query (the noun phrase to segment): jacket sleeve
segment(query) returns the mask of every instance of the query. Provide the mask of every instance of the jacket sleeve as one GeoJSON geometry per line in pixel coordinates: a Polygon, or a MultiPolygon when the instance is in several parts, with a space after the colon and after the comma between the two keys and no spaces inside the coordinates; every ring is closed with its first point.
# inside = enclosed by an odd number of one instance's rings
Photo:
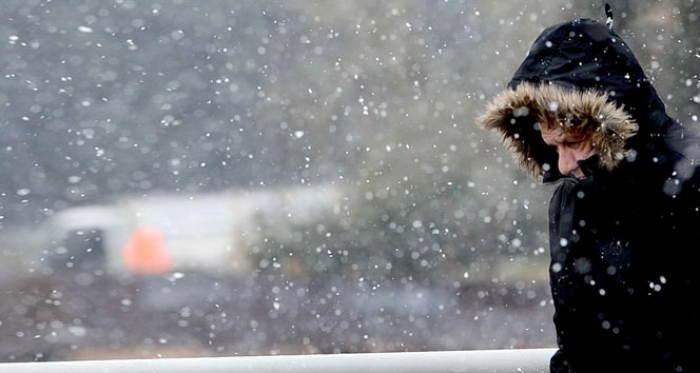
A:
{"type": "Polygon", "coordinates": [[[569,242],[576,239],[572,235],[574,229],[573,225],[574,207],[574,190],[576,186],[576,180],[563,179],[551,198],[549,210],[550,258],[549,272],[550,276],[550,285],[554,303],[554,312],[553,319],[556,331],[558,349],[550,361],[550,373],[561,373],[568,372],[568,363],[566,359],[566,339],[563,324],[565,301],[565,295],[561,288],[566,280],[569,267],[569,242]]]}

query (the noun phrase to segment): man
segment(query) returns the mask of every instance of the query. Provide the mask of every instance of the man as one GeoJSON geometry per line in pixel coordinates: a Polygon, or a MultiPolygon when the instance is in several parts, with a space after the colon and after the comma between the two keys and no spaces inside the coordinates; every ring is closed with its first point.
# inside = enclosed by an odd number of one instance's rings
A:
{"type": "Polygon", "coordinates": [[[699,143],[687,129],[666,114],[664,105],[629,47],[612,29],[612,18],[610,12],[608,25],[588,19],[570,21],[547,28],[536,40],[505,91],[491,100],[477,121],[483,128],[500,133],[504,144],[522,168],[539,181],[557,184],[549,206],[550,252],[550,279],[558,350],[550,361],[551,372],[698,372],[698,358],[692,355],[698,347],[700,311],[693,306],[699,295],[697,282],[698,264],[694,253],[700,246],[700,174],[697,170],[699,143]]]}

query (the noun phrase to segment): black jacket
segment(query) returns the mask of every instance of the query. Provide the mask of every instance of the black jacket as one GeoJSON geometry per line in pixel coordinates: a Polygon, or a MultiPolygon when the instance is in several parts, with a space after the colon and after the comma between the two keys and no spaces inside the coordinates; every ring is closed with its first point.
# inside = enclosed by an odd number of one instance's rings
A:
{"type": "Polygon", "coordinates": [[[478,121],[484,128],[498,132],[520,166],[535,178],[545,183],[558,183],[550,203],[550,281],[555,311],[554,318],[559,349],[551,361],[551,372],[698,372],[698,358],[691,355],[698,346],[700,311],[693,306],[699,295],[697,281],[698,265],[694,253],[700,245],[700,173],[696,172],[700,151],[700,143],[687,129],[667,115],[664,105],[627,44],[609,27],[596,21],[581,19],[548,27],[537,39],[505,91],[490,101],[478,121]],[[558,122],[565,130],[585,131],[591,135],[598,154],[579,163],[587,178],[577,179],[557,172],[557,152],[542,141],[538,123],[546,120],[558,122]]]}

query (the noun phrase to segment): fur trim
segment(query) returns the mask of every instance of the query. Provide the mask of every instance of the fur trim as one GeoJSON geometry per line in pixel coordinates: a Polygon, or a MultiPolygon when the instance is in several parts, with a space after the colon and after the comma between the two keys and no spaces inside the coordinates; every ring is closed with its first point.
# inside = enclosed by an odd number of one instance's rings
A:
{"type": "Polygon", "coordinates": [[[546,170],[552,167],[557,167],[558,159],[555,149],[545,144],[541,137],[539,122],[556,122],[567,131],[582,131],[589,134],[600,157],[599,166],[604,169],[610,171],[616,168],[629,152],[626,148],[626,140],[636,133],[638,127],[636,123],[625,109],[610,101],[607,94],[595,91],[578,91],[547,83],[536,84],[530,83],[522,83],[515,89],[508,89],[490,101],[483,112],[477,119],[477,123],[486,130],[492,130],[501,134],[504,145],[513,154],[516,161],[531,177],[541,181],[546,170]]]}

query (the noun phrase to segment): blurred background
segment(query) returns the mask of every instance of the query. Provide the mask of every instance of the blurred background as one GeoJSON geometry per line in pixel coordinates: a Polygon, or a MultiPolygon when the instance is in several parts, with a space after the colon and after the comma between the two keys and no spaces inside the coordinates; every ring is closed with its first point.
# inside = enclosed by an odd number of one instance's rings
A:
{"type": "MultiPolygon", "coordinates": [[[[537,185],[516,168],[493,135],[478,129],[473,122],[487,99],[501,91],[537,36],[548,25],[583,16],[604,21],[604,2],[447,0],[332,1],[280,0],[205,1],[171,0],[151,1],[9,0],[0,12],[0,361],[14,361],[526,348],[555,346],[547,279],[547,204],[551,186],[537,185]]],[[[632,47],[673,115],[687,125],[696,128],[699,94],[700,22],[694,0],[630,1],[610,1],[616,16],[615,29],[632,47]]]]}

